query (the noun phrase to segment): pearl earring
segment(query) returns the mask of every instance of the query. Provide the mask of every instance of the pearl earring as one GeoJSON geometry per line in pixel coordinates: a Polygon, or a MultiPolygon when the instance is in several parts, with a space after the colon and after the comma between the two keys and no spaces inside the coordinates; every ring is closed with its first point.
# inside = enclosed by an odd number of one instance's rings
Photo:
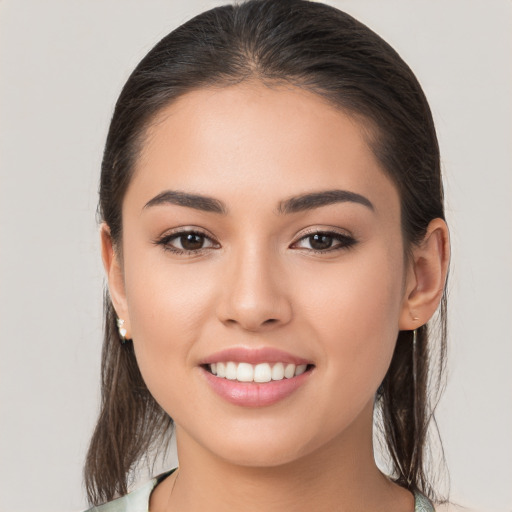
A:
{"type": "Polygon", "coordinates": [[[127,330],[123,326],[125,322],[123,319],[119,318],[117,320],[117,325],[119,334],[121,341],[122,345],[126,343],[126,338],[127,330]]]}

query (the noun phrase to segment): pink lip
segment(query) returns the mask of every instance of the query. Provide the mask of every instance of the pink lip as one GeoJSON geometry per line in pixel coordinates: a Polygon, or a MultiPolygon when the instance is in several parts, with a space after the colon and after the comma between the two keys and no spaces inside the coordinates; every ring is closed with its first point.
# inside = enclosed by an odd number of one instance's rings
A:
{"type": "Polygon", "coordinates": [[[200,369],[210,387],[221,397],[232,404],[245,407],[262,407],[271,405],[284,399],[290,395],[306,382],[312,372],[308,371],[298,376],[287,379],[265,383],[244,383],[217,377],[209,372],[204,368],[200,369]]]}
{"type": "Polygon", "coordinates": [[[215,353],[203,359],[199,364],[203,365],[221,362],[246,362],[251,364],[268,363],[275,363],[279,362],[286,363],[291,363],[297,365],[312,364],[312,362],[280,350],[269,347],[265,347],[256,349],[250,349],[243,347],[233,347],[215,353]]]}

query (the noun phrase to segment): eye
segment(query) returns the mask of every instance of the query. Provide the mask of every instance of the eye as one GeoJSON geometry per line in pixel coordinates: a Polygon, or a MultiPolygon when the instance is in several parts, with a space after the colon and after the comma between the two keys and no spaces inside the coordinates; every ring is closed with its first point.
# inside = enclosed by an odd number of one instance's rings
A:
{"type": "Polygon", "coordinates": [[[356,240],[350,236],[345,234],[329,231],[316,231],[301,238],[295,245],[302,249],[304,248],[317,253],[324,253],[343,249],[347,249],[355,244],[356,240]],[[309,248],[305,246],[309,244],[309,248]]]}
{"type": "Polygon", "coordinates": [[[155,243],[158,245],[162,245],[164,249],[178,254],[196,254],[200,253],[205,249],[213,248],[217,246],[209,236],[201,232],[193,230],[182,230],[184,231],[175,232],[164,236],[155,243]]]}

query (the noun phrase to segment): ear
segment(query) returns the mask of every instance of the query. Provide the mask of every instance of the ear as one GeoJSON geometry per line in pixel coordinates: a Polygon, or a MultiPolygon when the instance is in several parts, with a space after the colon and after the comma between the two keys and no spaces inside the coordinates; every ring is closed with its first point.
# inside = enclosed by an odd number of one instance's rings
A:
{"type": "Polygon", "coordinates": [[[106,223],[102,223],[100,230],[101,240],[101,249],[102,259],[108,283],[109,293],[118,318],[123,319],[124,323],[123,327],[127,330],[126,338],[130,339],[130,324],[128,314],[127,302],[125,292],[124,279],[119,251],[116,251],[111,235],[110,229],[106,223]]]}
{"type": "Polygon", "coordinates": [[[406,282],[406,287],[399,324],[399,330],[413,330],[427,323],[434,314],[441,300],[448,271],[450,255],[449,235],[448,228],[444,220],[437,218],[429,223],[425,237],[421,243],[413,247],[412,254],[412,260],[409,264],[406,282]]]}

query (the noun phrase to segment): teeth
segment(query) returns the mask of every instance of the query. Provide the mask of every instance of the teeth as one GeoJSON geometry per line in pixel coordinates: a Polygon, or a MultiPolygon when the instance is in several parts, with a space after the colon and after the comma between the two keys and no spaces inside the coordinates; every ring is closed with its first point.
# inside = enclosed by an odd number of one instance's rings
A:
{"type": "Polygon", "coordinates": [[[269,363],[262,363],[255,365],[243,362],[237,363],[231,362],[223,362],[213,363],[209,365],[210,372],[220,378],[225,378],[229,380],[236,380],[240,382],[247,382],[266,383],[266,382],[283,380],[284,378],[289,379],[302,374],[306,371],[308,365],[297,365],[289,363],[288,364],[279,362],[272,365],[269,363]]]}
{"type": "Polygon", "coordinates": [[[233,362],[228,362],[226,365],[226,373],[225,378],[229,380],[236,380],[237,376],[237,365],[233,362]]]}
{"type": "Polygon", "coordinates": [[[267,363],[262,363],[255,366],[254,371],[254,382],[264,383],[265,382],[269,382],[272,380],[271,373],[271,366],[267,363]]]}
{"type": "Polygon", "coordinates": [[[272,371],[272,375],[271,373],[272,380],[282,380],[284,377],[284,364],[282,363],[277,363],[273,366],[272,371]]]}
{"type": "Polygon", "coordinates": [[[307,367],[307,365],[298,365],[295,370],[294,375],[297,376],[302,374],[306,371],[307,367]]]}
{"type": "Polygon", "coordinates": [[[284,370],[284,377],[288,379],[293,377],[295,373],[295,370],[296,368],[294,364],[287,364],[284,370]]]}
{"type": "Polygon", "coordinates": [[[226,371],[225,364],[220,362],[216,364],[216,371],[217,371],[216,375],[219,377],[225,378],[226,376],[226,371]]]}
{"type": "Polygon", "coordinates": [[[237,370],[237,380],[240,382],[252,382],[254,377],[254,371],[253,366],[247,363],[239,363],[237,370]]]}

